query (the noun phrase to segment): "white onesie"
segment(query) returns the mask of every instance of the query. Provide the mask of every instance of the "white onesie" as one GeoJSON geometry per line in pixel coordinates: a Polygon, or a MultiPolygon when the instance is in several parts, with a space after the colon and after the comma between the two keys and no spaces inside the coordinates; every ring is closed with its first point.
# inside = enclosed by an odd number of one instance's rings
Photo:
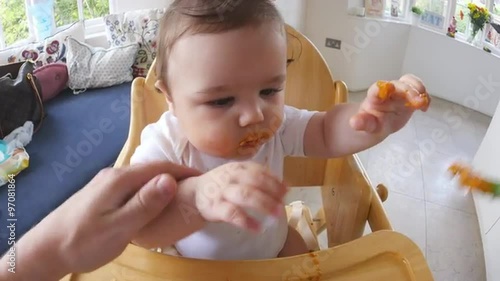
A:
{"type": "MultiPolygon", "coordinates": [[[[203,259],[225,260],[246,259],[264,259],[277,257],[286,240],[288,232],[287,220],[284,215],[271,224],[268,223],[262,233],[257,234],[246,231],[226,223],[208,223],[203,229],[180,240],[175,244],[176,249],[182,256],[203,259]]],[[[205,172],[231,161],[211,156],[199,151],[189,143],[180,130],[176,117],[168,110],[160,118],[157,122],[146,126],[141,135],[141,142],[131,159],[131,164],[161,160],[166,160],[194,168],[205,172]]],[[[293,108],[285,105],[284,112],[284,120],[277,132],[269,141],[262,146],[256,155],[249,160],[268,165],[277,178],[283,179],[283,164],[285,156],[304,156],[303,145],[303,140],[306,127],[310,119],[315,112],[293,108]]]]}

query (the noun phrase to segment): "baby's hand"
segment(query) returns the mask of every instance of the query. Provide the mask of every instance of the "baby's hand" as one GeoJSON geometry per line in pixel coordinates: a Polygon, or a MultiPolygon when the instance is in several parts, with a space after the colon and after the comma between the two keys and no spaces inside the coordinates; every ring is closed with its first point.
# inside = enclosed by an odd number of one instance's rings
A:
{"type": "Polygon", "coordinates": [[[268,214],[276,216],[280,216],[283,209],[283,198],[287,191],[287,187],[275,177],[264,166],[251,162],[242,162],[238,163],[229,163],[218,167],[202,175],[198,178],[195,198],[196,202],[196,206],[201,215],[208,221],[217,222],[226,222],[247,229],[258,231],[260,226],[258,221],[247,213],[248,210],[252,210],[262,214],[268,214]]]}
{"type": "Polygon", "coordinates": [[[388,82],[380,81],[374,84],[369,88],[367,96],[361,104],[359,112],[351,118],[350,123],[354,129],[378,134],[388,135],[397,131],[405,125],[412,115],[414,111],[419,109],[426,112],[430,104],[430,98],[422,81],[417,77],[410,74],[402,76],[399,80],[388,82]]]}

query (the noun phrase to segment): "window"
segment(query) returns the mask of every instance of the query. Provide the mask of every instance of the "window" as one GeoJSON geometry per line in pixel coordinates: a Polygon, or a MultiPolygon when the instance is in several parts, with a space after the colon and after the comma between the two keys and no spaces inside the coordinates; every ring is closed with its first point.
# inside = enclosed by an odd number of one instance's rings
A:
{"type": "Polygon", "coordinates": [[[486,32],[485,41],[493,45],[493,47],[500,49],[500,0],[496,0],[493,2],[493,6],[491,10],[492,16],[492,23],[487,27],[486,32]]]}
{"type": "Polygon", "coordinates": [[[78,20],[79,18],[88,19],[100,18],[109,13],[109,0],[84,0],[80,1],[74,0],[55,0],[55,5],[54,9],[55,19],[56,26],[58,27],[70,24],[78,20]],[[83,12],[83,17],[79,17],[81,12],[83,12]],[[81,7],[83,8],[79,9],[79,5],[81,1],[81,7]]]}
{"type": "Polygon", "coordinates": [[[425,11],[429,11],[446,17],[446,15],[448,8],[448,1],[444,0],[416,0],[414,5],[425,11]]]}
{"type": "Polygon", "coordinates": [[[467,5],[472,2],[481,7],[487,7],[487,5],[486,0],[457,0],[456,2],[456,6],[454,15],[456,20],[457,20],[457,32],[464,35],[468,33],[470,28],[469,23],[469,17],[468,15],[469,11],[467,5]],[[461,17],[463,14],[463,18],[461,17]]]}
{"type": "Polygon", "coordinates": [[[42,22],[47,24],[47,28],[52,27],[48,32],[55,33],[57,28],[61,28],[78,20],[86,20],[86,31],[95,31],[97,26],[103,24],[98,19],[109,13],[109,0],[7,0],[0,0],[0,49],[15,44],[20,44],[24,41],[32,41],[36,38],[35,34],[39,34],[44,39],[47,35],[41,32],[41,28],[38,24],[42,22]]]}
{"type": "Polygon", "coordinates": [[[23,2],[18,0],[0,0],[0,21],[2,30],[0,30],[0,35],[2,35],[2,38],[0,38],[0,47],[10,45],[16,42],[29,37],[28,20],[27,22],[26,10],[23,2]]]}
{"type": "Polygon", "coordinates": [[[384,8],[386,16],[395,17],[403,19],[405,19],[407,14],[407,5],[408,1],[406,0],[385,0],[385,8],[384,8]]]}

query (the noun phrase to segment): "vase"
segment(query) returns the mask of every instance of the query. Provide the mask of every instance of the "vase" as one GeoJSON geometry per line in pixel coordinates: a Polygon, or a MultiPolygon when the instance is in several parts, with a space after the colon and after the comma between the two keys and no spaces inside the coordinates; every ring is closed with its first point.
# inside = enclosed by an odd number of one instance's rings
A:
{"type": "Polygon", "coordinates": [[[471,27],[471,32],[467,42],[475,46],[480,47],[481,43],[482,36],[481,29],[479,26],[473,24],[471,27]]]}

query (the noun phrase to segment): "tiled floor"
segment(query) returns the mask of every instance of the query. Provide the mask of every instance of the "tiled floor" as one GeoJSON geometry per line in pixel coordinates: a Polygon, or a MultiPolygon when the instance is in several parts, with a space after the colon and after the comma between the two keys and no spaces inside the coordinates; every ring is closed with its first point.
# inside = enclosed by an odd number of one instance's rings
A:
{"type": "MultiPolygon", "coordinates": [[[[430,108],[426,113],[417,112],[403,129],[394,134],[378,145],[358,154],[373,184],[384,183],[389,189],[389,196],[384,205],[390,220],[396,230],[410,237],[422,250],[437,281],[485,281],[484,261],[482,246],[477,218],[472,197],[457,186],[446,173],[447,166],[457,159],[471,162],[492,118],[435,97],[430,108]]],[[[293,189],[287,200],[301,199],[307,202],[314,214],[319,207],[321,200],[318,188],[293,189]]],[[[351,93],[350,98],[354,101],[359,101],[364,97],[364,93],[351,93]]],[[[326,235],[320,235],[322,248],[326,246],[326,235]]]]}

